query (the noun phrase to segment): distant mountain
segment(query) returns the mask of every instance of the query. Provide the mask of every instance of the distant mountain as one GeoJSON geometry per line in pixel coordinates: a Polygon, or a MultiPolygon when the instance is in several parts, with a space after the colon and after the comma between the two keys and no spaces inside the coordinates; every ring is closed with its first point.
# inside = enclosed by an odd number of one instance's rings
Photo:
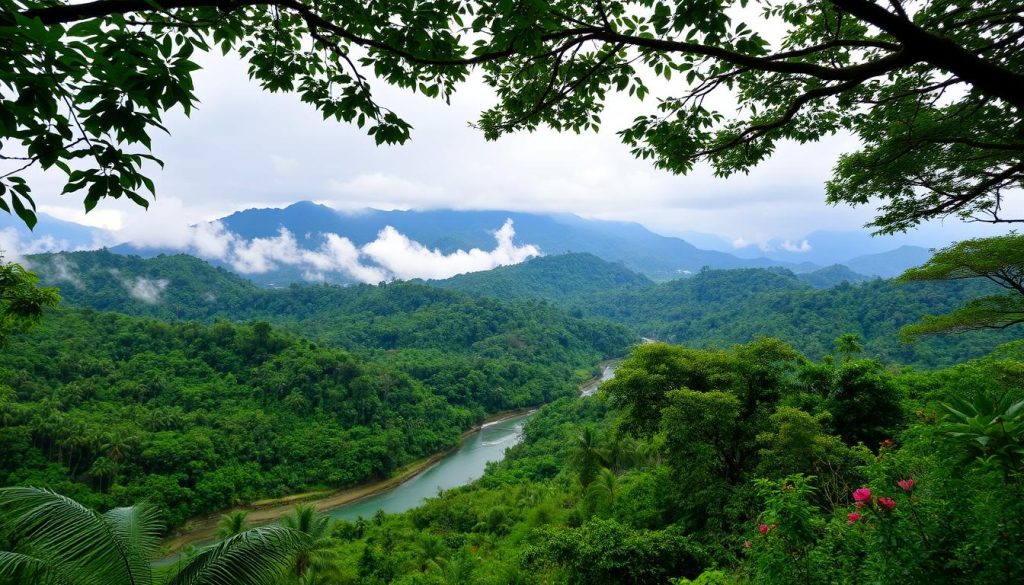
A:
{"type": "MultiPolygon", "coordinates": [[[[327,269],[312,269],[306,253],[322,251],[330,233],[346,238],[357,248],[351,251],[358,256],[362,247],[378,241],[383,229],[390,227],[427,256],[437,251],[446,255],[477,249],[486,254],[496,249],[495,232],[509,220],[513,222],[516,246],[535,245],[543,255],[588,253],[659,281],[690,275],[706,267],[716,269],[782,267],[797,273],[810,273],[837,262],[867,276],[891,276],[919,263],[924,254],[897,253],[889,248],[895,239],[873,238],[863,232],[815,232],[799,242],[776,242],[765,247],[766,252],[755,246],[736,248],[720,236],[688,231],[683,238],[659,235],[636,223],[586,219],[571,214],[543,214],[506,211],[384,211],[368,209],[349,213],[306,201],[283,208],[250,209],[234,213],[219,220],[224,230],[216,234],[244,247],[245,258],[214,256],[199,248],[198,239],[180,249],[150,248],[128,243],[112,247],[111,251],[148,257],[184,252],[205,258],[216,265],[238,272],[262,286],[284,286],[293,282],[316,281],[344,284],[360,281],[373,282],[381,265],[376,258],[360,256],[358,262],[371,270],[357,279],[346,262],[327,262],[327,269]],[[893,253],[890,257],[861,259],[866,254],[872,254],[893,253]],[[252,256],[265,255],[267,262],[252,262],[252,256]],[[290,234],[288,242],[282,242],[282,229],[290,234]],[[259,246],[249,246],[255,240],[263,240],[259,246]]],[[[62,232],[52,239],[66,241],[72,250],[95,238],[92,229],[49,218],[39,225],[62,232]]],[[[473,265],[447,274],[486,269],[473,265]]],[[[397,274],[398,278],[430,277],[416,274],[397,274]]]]}
{"type": "Polygon", "coordinates": [[[30,230],[18,217],[7,213],[0,212],[0,251],[12,256],[68,250],[95,249],[113,240],[108,231],[58,219],[43,213],[38,214],[39,220],[34,230],[30,230]],[[3,250],[4,246],[16,248],[11,250],[3,250]]]}
{"type": "Polygon", "coordinates": [[[846,282],[853,284],[872,279],[871,277],[858,273],[843,265],[837,264],[814,271],[797,275],[798,279],[811,285],[817,288],[828,288],[846,282]]]}
{"type": "MultiPolygon", "coordinates": [[[[911,233],[873,236],[867,230],[843,231],[814,231],[803,237],[790,240],[773,239],[767,242],[737,248],[724,239],[706,234],[694,234],[693,240],[688,233],[682,237],[709,249],[728,252],[739,257],[762,257],[777,261],[793,263],[809,262],[821,266],[841,264],[849,267],[852,260],[865,256],[888,253],[904,247],[923,249],[945,246],[956,240],[974,236],[962,230],[956,231],[945,228],[941,229],[930,225],[921,227],[911,233]]],[[[890,276],[916,264],[903,264],[919,256],[907,255],[904,262],[898,261],[889,268],[888,273],[871,273],[871,275],[890,276]]]]}
{"type": "Polygon", "coordinates": [[[553,301],[566,301],[580,296],[618,288],[642,288],[653,286],[653,282],[646,277],[629,270],[622,265],[608,262],[588,253],[571,253],[536,258],[517,265],[500,267],[487,271],[464,274],[446,280],[432,281],[427,284],[458,291],[504,299],[540,298],[553,301]]]}
{"type": "MultiPolygon", "coordinates": [[[[220,220],[226,229],[245,239],[277,237],[282,228],[292,233],[300,247],[314,249],[323,243],[325,234],[336,234],[347,238],[359,247],[374,241],[385,227],[391,226],[402,234],[430,249],[437,249],[446,254],[476,248],[487,251],[495,246],[494,232],[508,220],[513,220],[517,243],[537,245],[547,256],[582,251],[608,261],[621,263],[628,268],[662,280],[698,271],[703,267],[726,268],[789,266],[799,271],[806,268],[763,258],[741,259],[727,253],[700,249],[682,239],[659,235],[636,223],[584,219],[570,214],[551,215],[505,211],[384,211],[368,209],[356,212],[344,212],[310,202],[300,202],[282,209],[251,209],[234,213],[220,220]]],[[[138,248],[128,245],[114,248],[118,252],[146,253],[138,248]]]]}
{"type": "Polygon", "coordinates": [[[927,261],[932,255],[928,249],[915,246],[903,246],[894,250],[880,253],[861,256],[848,260],[844,264],[852,270],[859,273],[887,278],[891,278],[899,275],[909,268],[920,265],[927,261]]]}
{"type": "Polygon", "coordinates": [[[202,314],[202,308],[243,298],[261,290],[250,282],[226,270],[214,267],[202,260],[188,255],[159,256],[148,259],[113,253],[107,250],[32,255],[27,258],[28,266],[38,274],[44,284],[60,287],[61,296],[66,303],[75,306],[86,306],[101,310],[168,318],[196,317],[202,314]]]}

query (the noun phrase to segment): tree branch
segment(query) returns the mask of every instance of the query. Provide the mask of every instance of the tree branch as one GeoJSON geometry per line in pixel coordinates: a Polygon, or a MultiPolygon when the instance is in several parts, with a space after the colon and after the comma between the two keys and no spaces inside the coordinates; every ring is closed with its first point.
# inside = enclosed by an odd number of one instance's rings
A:
{"type": "Polygon", "coordinates": [[[913,55],[914,61],[922,61],[949,72],[966,81],[984,93],[1001,99],[1020,110],[1024,110],[1024,75],[1005,68],[980,58],[950,39],[932,33],[868,0],[829,0],[837,7],[880,29],[902,42],[907,55],[913,55]]]}

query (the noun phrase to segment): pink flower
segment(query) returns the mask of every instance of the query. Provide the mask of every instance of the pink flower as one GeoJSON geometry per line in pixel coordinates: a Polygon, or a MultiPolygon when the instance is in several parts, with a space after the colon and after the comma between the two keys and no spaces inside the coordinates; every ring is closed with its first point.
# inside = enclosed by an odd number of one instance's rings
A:
{"type": "Polygon", "coordinates": [[[890,439],[886,439],[881,442],[881,446],[884,447],[891,447],[895,445],[895,443],[891,440],[890,439]]]}
{"type": "Polygon", "coordinates": [[[896,502],[892,499],[887,497],[880,497],[877,499],[877,503],[888,510],[892,510],[896,506],[896,502]]]}
{"type": "Polygon", "coordinates": [[[769,528],[767,524],[761,523],[758,528],[759,531],[761,535],[765,535],[768,532],[769,528]]]}
{"type": "Polygon", "coordinates": [[[860,513],[856,512],[853,512],[847,515],[849,525],[852,525],[859,521],[861,517],[860,513]]]}
{"type": "Polygon", "coordinates": [[[914,487],[915,483],[914,479],[905,479],[897,481],[897,485],[906,492],[911,492],[914,487]]]}
{"type": "Polygon", "coordinates": [[[855,502],[854,505],[857,508],[862,508],[865,506],[865,502],[859,501],[857,502],[855,502]]]}
{"type": "Polygon", "coordinates": [[[867,502],[871,500],[871,490],[866,487],[858,489],[853,492],[853,499],[857,502],[867,502]]]}

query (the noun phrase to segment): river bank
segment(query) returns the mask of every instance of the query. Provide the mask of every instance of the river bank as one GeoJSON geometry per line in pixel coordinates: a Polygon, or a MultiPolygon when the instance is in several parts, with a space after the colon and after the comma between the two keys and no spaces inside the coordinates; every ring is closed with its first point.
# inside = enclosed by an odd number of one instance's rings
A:
{"type": "Polygon", "coordinates": [[[370,482],[339,490],[322,490],[257,501],[250,505],[240,506],[202,517],[194,518],[186,524],[187,528],[165,540],[161,549],[161,555],[173,555],[188,545],[206,542],[215,538],[219,520],[224,514],[242,510],[249,512],[247,520],[253,526],[271,523],[293,512],[298,503],[310,505],[323,512],[330,511],[392,490],[428,471],[442,460],[458,450],[470,439],[484,428],[508,419],[519,417],[534,412],[536,408],[521,408],[493,414],[463,433],[457,444],[450,449],[407,464],[387,479],[370,482]]]}
{"type": "Polygon", "coordinates": [[[577,393],[580,396],[589,396],[594,394],[601,383],[611,378],[615,370],[624,358],[614,358],[602,361],[598,365],[599,371],[598,375],[584,382],[578,386],[577,393]]]}

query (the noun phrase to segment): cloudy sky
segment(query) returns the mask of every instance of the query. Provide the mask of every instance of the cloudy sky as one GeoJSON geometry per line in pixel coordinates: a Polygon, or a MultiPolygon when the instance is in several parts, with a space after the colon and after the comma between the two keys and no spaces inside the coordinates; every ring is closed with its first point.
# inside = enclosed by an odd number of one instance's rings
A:
{"type": "MultiPolygon", "coordinates": [[[[754,243],[774,238],[798,240],[812,230],[857,230],[872,217],[872,209],[826,206],[822,187],[838,154],[856,146],[852,137],[840,136],[812,145],[784,144],[773,159],[747,175],[718,180],[704,167],[685,177],[669,175],[631,157],[614,133],[643,111],[633,102],[614,102],[603,116],[605,128],[601,134],[558,134],[548,131],[515,135],[490,143],[468,124],[493,101],[490,91],[480,83],[469,84],[456,95],[451,105],[378,84],[378,99],[415,125],[412,142],[402,146],[378,147],[359,128],[327,120],[293,95],[268,94],[247,79],[244,64],[232,58],[206,56],[196,84],[201,105],[190,119],[175,113],[166,121],[172,135],[155,137],[154,152],[166,162],[166,169],[154,172],[159,197],[148,213],[127,203],[107,201],[86,217],[82,212],[80,198],[58,196],[61,176],[36,179],[40,209],[59,218],[122,230],[127,239],[218,217],[239,209],[258,206],[283,206],[298,200],[315,200],[343,209],[443,208],[573,212],[588,217],[639,221],[657,232],[673,235],[689,230],[719,234],[732,241],[754,243]]],[[[955,238],[991,230],[950,221],[930,228],[955,238]]]]}

